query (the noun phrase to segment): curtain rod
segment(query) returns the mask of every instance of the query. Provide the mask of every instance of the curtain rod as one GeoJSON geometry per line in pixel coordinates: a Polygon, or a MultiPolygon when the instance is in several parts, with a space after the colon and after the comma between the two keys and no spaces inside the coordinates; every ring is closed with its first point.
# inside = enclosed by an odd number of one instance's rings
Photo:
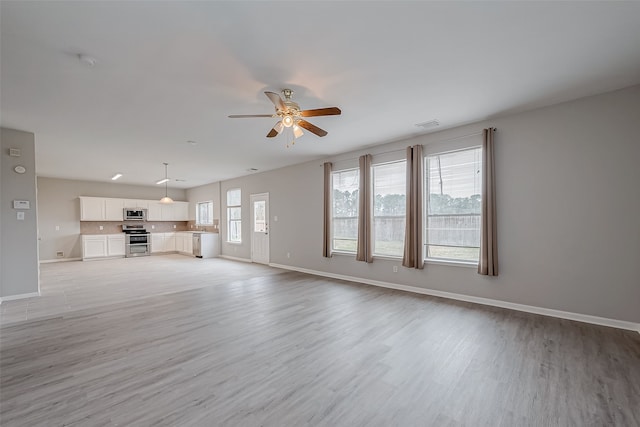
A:
{"type": "MultiPolygon", "coordinates": [[[[477,132],[469,134],[447,139],[439,140],[432,143],[440,143],[453,141],[474,136],[482,135],[483,131],[477,132]]],[[[387,154],[405,151],[406,147],[401,149],[397,149],[373,154],[374,156],[387,154]]],[[[335,161],[339,162],[353,160],[357,160],[360,156],[342,159],[338,159],[335,161]]],[[[490,126],[491,131],[496,131],[496,128],[490,126]]],[[[321,168],[324,164],[320,164],[321,168]]]]}

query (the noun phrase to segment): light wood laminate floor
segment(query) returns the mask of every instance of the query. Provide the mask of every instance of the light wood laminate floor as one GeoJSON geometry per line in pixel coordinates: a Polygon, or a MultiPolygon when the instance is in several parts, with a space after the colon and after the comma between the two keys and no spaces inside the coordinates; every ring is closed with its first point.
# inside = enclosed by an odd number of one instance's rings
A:
{"type": "Polygon", "coordinates": [[[0,424],[4,426],[505,426],[640,426],[640,333],[418,295],[221,259],[203,260],[179,256],[157,257],[42,265],[42,298],[1,304],[0,359],[0,424]]]}

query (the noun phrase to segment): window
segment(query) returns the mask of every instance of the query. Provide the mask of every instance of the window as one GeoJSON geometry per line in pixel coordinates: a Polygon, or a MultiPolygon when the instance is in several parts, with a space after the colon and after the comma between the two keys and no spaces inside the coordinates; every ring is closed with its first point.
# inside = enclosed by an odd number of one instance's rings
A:
{"type": "Polygon", "coordinates": [[[242,241],[241,236],[241,189],[233,189],[227,191],[227,241],[239,243],[242,241]]]}
{"type": "Polygon", "coordinates": [[[478,263],[479,258],[481,201],[481,147],[431,155],[426,156],[425,168],[426,194],[425,201],[426,231],[425,242],[427,259],[452,260],[478,263]]]}
{"type": "Polygon", "coordinates": [[[333,205],[332,212],[332,250],[339,252],[348,252],[355,253],[357,248],[358,221],[359,201],[359,169],[351,169],[334,172],[332,174],[332,196],[333,205]]]}
{"type": "Polygon", "coordinates": [[[253,203],[254,205],[254,232],[266,232],[266,200],[257,200],[253,203]]]}
{"type": "Polygon", "coordinates": [[[205,202],[198,202],[196,205],[196,225],[213,225],[213,201],[207,201],[205,202]]]}
{"type": "Polygon", "coordinates": [[[402,257],[404,250],[404,244],[406,200],[406,161],[399,161],[395,162],[373,165],[372,170],[373,191],[374,197],[373,221],[374,247],[373,251],[374,255],[402,257]]]}

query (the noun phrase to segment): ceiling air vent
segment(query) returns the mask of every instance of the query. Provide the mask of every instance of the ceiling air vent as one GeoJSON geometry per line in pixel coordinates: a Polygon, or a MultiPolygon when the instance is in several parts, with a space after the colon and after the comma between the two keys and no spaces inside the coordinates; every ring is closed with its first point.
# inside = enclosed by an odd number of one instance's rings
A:
{"type": "Polygon", "coordinates": [[[440,124],[437,120],[433,119],[428,121],[416,124],[415,126],[420,127],[424,129],[431,129],[436,127],[440,124]]]}

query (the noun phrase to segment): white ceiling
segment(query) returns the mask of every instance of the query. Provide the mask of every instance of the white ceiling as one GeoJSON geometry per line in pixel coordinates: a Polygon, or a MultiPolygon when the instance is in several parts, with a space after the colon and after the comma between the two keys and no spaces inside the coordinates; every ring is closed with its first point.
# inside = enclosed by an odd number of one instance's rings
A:
{"type": "Polygon", "coordinates": [[[39,176],[106,181],[116,172],[124,173],[121,183],[149,185],[164,176],[163,162],[169,162],[169,176],[187,181],[169,183],[172,188],[187,188],[247,174],[247,168],[272,169],[415,135],[422,131],[415,124],[436,118],[444,128],[586,96],[640,83],[640,2],[317,2],[311,1],[289,2],[69,2],[1,1],[1,125],[36,133],[37,171],[39,176]],[[322,139],[307,132],[293,148],[286,148],[285,137],[265,139],[276,119],[228,119],[229,114],[271,113],[274,107],[262,92],[279,90],[285,87],[295,89],[294,99],[304,108],[341,107],[343,116],[308,119],[330,133],[322,139]],[[83,65],[76,55],[89,54],[99,61],[93,69],[83,65]]]}

